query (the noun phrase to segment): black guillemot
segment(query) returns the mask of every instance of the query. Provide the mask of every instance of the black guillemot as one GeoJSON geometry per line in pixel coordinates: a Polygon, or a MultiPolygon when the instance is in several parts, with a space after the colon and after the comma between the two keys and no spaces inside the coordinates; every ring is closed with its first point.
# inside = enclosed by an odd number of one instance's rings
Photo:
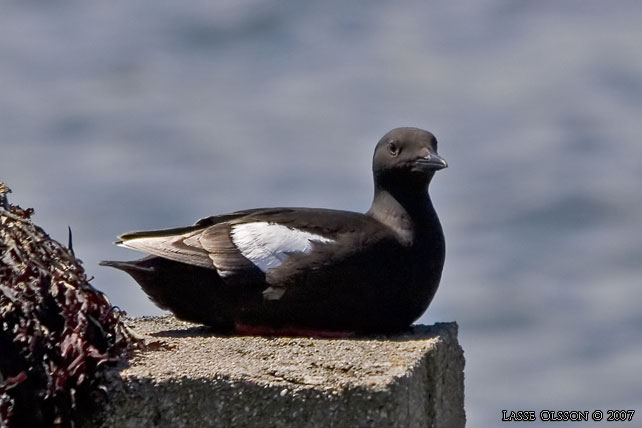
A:
{"type": "Polygon", "coordinates": [[[405,329],[422,315],[429,305],[439,285],[445,256],[445,243],[441,225],[428,194],[428,186],[435,172],[448,164],[437,153],[437,141],[431,133],[417,128],[396,128],[384,135],[376,146],[373,158],[374,196],[371,208],[364,214],[339,210],[300,208],[267,208],[246,210],[204,218],[192,226],[171,229],[127,233],[119,236],[118,245],[148,253],[149,257],[129,262],[105,261],[100,264],[124,270],[134,278],[155,304],[174,313],[177,318],[207,325],[223,331],[251,334],[338,335],[342,332],[365,333],[385,333],[405,329]]]}

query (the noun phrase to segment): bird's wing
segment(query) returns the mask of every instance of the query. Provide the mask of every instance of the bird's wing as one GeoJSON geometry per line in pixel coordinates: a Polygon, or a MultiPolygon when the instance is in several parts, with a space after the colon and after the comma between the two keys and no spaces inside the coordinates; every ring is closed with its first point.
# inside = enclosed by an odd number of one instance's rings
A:
{"type": "Polygon", "coordinates": [[[116,244],[121,246],[179,262],[212,269],[216,268],[208,252],[198,241],[198,237],[209,227],[224,224],[229,221],[250,215],[261,210],[246,210],[223,215],[209,217],[198,220],[195,225],[191,226],[159,230],[129,232],[119,236],[116,244]]]}
{"type": "Polygon", "coordinates": [[[155,234],[151,231],[124,234],[120,236],[117,245],[127,248],[136,250],[175,261],[197,266],[214,269],[215,267],[207,251],[198,245],[194,245],[194,239],[203,233],[203,228],[186,228],[182,229],[173,229],[171,234],[168,234],[169,230],[165,231],[159,231],[155,234]]]}
{"type": "Polygon", "coordinates": [[[341,233],[359,226],[355,224],[355,219],[361,219],[363,215],[338,211],[288,208],[250,210],[202,219],[193,226],[158,231],[136,232],[121,235],[119,245],[176,261],[217,270],[220,275],[224,278],[259,270],[265,273],[281,265],[284,260],[295,254],[308,254],[320,245],[332,243],[341,233]]]}
{"type": "Polygon", "coordinates": [[[283,261],[294,254],[303,254],[310,253],[316,245],[334,242],[332,238],[300,228],[288,226],[272,221],[256,220],[228,225],[226,229],[219,225],[209,228],[204,232],[200,239],[201,244],[210,254],[219,273],[223,277],[235,274],[237,270],[245,268],[243,262],[249,262],[264,273],[281,265],[283,261]]]}

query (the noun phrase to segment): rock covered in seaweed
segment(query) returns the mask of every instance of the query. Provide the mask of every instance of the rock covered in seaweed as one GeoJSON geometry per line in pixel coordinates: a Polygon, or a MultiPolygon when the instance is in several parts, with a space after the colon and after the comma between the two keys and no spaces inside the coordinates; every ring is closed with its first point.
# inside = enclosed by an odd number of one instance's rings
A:
{"type": "Polygon", "coordinates": [[[25,209],[9,204],[5,195],[11,191],[0,181],[0,427],[47,426],[72,427],[82,405],[90,402],[89,397],[101,388],[101,372],[108,364],[117,362],[126,357],[136,341],[123,322],[124,313],[111,306],[106,296],[91,286],[79,260],[75,258],[72,250],[51,239],[43,230],[31,222],[32,209],[25,209]]]}

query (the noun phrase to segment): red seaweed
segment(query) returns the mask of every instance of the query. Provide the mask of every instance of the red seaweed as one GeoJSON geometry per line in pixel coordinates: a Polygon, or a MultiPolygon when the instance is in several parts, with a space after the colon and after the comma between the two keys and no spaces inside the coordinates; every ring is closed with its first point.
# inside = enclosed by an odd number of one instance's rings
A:
{"type": "Polygon", "coordinates": [[[32,223],[33,209],[24,209],[7,203],[6,194],[11,191],[0,181],[0,427],[5,428],[35,426],[73,427],[83,408],[91,405],[91,396],[104,389],[101,375],[106,367],[126,359],[138,342],[124,324],[124,312],[112,306],[104,294],[91,286],[80,261],[74,257],[73,250],[51,239],[42,229],[32,223]]]}

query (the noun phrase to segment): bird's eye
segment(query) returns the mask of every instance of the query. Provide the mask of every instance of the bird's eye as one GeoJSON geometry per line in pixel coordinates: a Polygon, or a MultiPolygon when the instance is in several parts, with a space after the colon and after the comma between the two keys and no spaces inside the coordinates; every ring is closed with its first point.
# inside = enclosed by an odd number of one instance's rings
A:
{"type": "Polygon", "coordinates": [[[389,142],[387,146],[388,151],[391,156],[396,157],[399,153],[399,147],[393,142],[389,142]]]}

